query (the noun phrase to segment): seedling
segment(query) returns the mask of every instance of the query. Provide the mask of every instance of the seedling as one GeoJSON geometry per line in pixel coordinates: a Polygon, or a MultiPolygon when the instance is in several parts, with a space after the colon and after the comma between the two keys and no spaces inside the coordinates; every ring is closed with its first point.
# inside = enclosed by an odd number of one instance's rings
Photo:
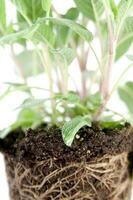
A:
{"type": "MultiPolygon", "coordinates": [[[[19,107],[20,111],[17,118],[16,122],[9,127],[9,131],[16,129],[18,127],[26,128],[31,127],[35,127],[46,121],[47,116],[50,120],[50,124],[55,124],[62,128],[62,135],[66,145],[71,146],[76,134],[80,128],[86,125],[91,126],[92,121],[99,121],[102,127],[119,127],[125,121],[123,116],[119,121],[114,121],[113,118],[103,117],[105,112],[110,112],[107,104],[113,93],[118,87],[120,81],[125,73],[133,64],[133,55],[127,55],[131,62],[120,75],[113,87],[111,85],[111,78],[113,65],[126,54],[132,43],[133,39],[133,19],[132,15],[133,7],[133,0],[121,0],[117,3],[113,0],[89,0],[74,0],[75,6],[71,8],[64,14],[58,13],[53,4],[52,0],[40,0],[36,1],[22,0],[11,0],[11,2],[16,9],[16,20],[13,19],[8,22],[7,17],[6,4],[9,3],[4,0],[0,0],[0,44],[5,47],[9,46],[14,60],[23,83],[5,83],[9,86],[7,90],[0,98],[3,99],[4,97],[17,90],[26,93],[28,97],[19,107]],[[44,88],[43,82],[41,88],[28,86],[27,80],[31,76],[35,76],[44,72],[47,77],[49,82],[49,89],[44,88]],[[78,63],[76,68],[80,70],[81,81],[76,83],[72,80],[74,89],[72,90],[68,87],[69,82],[72,78],[68,70],[75,59],[78,63]],[[50,94],[48,98],[39,99],[33,92],[34,89],[41,90],[50,94]],[[88,60],[95,59],[95,69],[89,71],[90,66],[88,60]],[[15,47],[16,43],[21,47],[22,51],[18,54],[15,47]],[[97,44],[100,48],[100,53],[97,53],[97,46],[93,44],[98,40],[97,44]],[[98,87],[94,91],[94,85],[98,87]],[[92,53],[93,57],[89,57],[92,53]]],[[[132,104],[132,99],[133,83],[127,83],[123,88],[119,88],[119,93],[122,100],[126,103],[131,114],[133,113],[132,104]]],[[[113,115],[122,115],[111,110],[113,115]]],[[[1,137],[6,136],[2,133],[1,137]]]]}

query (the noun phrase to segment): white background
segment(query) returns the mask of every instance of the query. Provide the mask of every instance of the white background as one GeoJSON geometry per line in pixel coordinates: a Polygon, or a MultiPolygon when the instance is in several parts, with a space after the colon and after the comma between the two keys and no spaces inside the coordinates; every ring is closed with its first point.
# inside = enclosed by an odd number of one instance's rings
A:
{"type": "MultiPolygon", "coordinates": [[[[3,50],[5,49],[0,48],[0,94],[2,94],[5,88],[5,86],[1,83],[5,82],[9,82],[14,81],[12,82],[18,81],[17,77],[14,72],[14,68],[15,68],[13,61],[12,61],[8,50],[3,50]]],[[[11,97],[4,100],[4,101],[0,102],[0,111],[1,115],[0,120],[0,129],[4,128],[5,127],[13,121],[15,120],[16,114],[15,112],[12,112],[15,107],[22,101],[23,97],[20,93],[19,94],[15,94],[15,96],[11,96],[11,97]]],[[[9,200],[8,189],[7,182],[5,174],[5,168],[3,160],[3,156],[4,155],[0,154],[0,199],[3,200],[9,200]]],[[[125,68],[128,64],[128,62],[126,58],[124,58],[115,65],[113,69],[112,81],[112,85],[119,76],[120,74],[125,68]]],[[[118,98],[116,94],[115,93],[111,100],[109,103],[112,109],[116,111],[121,112],[124,116],[127,115],[127,111],[124,105],[125,104],[120,103],[118,98]]],[[[72,0],[63,1],[59,0],[53,0],[53,2],[56,8],[60,13],[64,13],[66,9],[70,7],[73,3],[72,4],[72,0]]],[[[123,78],[121,82],[122,85],[126,80],[133,80],[133,69],[130,69],[123,78]]],[[[14,10],[9,6],[8,8],[10,16],[14,16],[14,10]]],[[[76,63],[73,63],[72,69],[71,72],[73,74],[75,73],[75,69],[74,67],[76,63]]],[[[95,61],[91,60],[90,65],[94,65],[95,61]]],[[[42,84],[42,81],[38,81],[38,79],[33,81],[38,83],[37,84],[41,82],[42,84]]],[[[43,82],[44,86],[46,84],[43,78],[43,82]]],[[[132,51],[131,48],[129,53],[133,52],[132,51]]],[[[77,76],[73,78],[78,78],[78,76],[77,76]]]]}

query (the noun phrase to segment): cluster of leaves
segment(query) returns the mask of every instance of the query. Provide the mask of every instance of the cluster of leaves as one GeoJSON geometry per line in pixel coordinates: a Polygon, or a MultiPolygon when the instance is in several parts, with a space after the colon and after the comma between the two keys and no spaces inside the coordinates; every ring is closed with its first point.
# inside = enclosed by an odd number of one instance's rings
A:
{"type": "MultiPolygon", "coordinates": [[[[110,95],[108,89],[110,72],[113,64],[127,52],[133,41],[133,19],[132,15],[133,7],[133,0],[120,0],[117,6],[114,0],[73,0],[76,6],[71,8],[64,14],[59,14],[54,7],[51,0],[10,0],[16,9],[16,19],[9,22],[7,22],[6,8],[6,0],[0,0],[0,44],[3,46],[10,45],[12,54],[15,61],[19,66],[19,73],[23,79],[24,84],[10,84],[7,90],[1,97],[1,99],[14,90],[17,90],[28,93],[28,97],[19,108],[20,112],[15,123],[11,126],[11,130],[21,126],[25,128],[33,126],[34,127],[41,123],[45,117],[49,117],[52,123],[57,123],[57,119],[61,116],[61,127],[63,122],[62,135],[65,143],[70,146],[78,130],[85,125],[91,126],[91,121],[93,121],[101,109],[106,107],[106,99],[109,99],[110,95]],[[33,89],[27,85],[27,79],[28,77],[42,73],[44,70],[49,80],[49,89],[50,97],[47,99],[37,99],[32,92],[33,89]],[[102,89],[94,94],[91,89],[89,92],[87,86],[87,81],[84,75],[87,71],[87,57],[89,51],[92,51],[97,62],[97,70],[100,71],[101,75],[98,83],[102,89]],[[81,91],[73,92],[68,90],[69,66],[76,57],[78,61],[82,79],[81,91]],[[97,54],[92,42],[97,37],[98,37],[101,49],[101,58],[97,54]],[[57,85],[59,91],[55,93],[53,85],[53,72],[57,75],[58,83],[57,85]],[[17,54],[14,47],[17,42],[23,49],[21,53],[17,54]],[[90,20],[92,22],[95,28],[95,34],[88,30],[90,20]],[[60,113],[59,107],[63,107],[64,111],[60,113]],[[32,48],[28,48],[30,43],[32,43],[32,48]],[[72,119],[65,123],[67,118],[72,119]],[[49,112],[47,108],[53,110],[49,112]],[[88,48],[86,51],[86,45],[88,48]],[[52,113],[54,112],[54,117],[52,113]]],[[[127,83],[124,87],[119,89],[119,93],[122,100],[126,102],[128,108],[132,115],[132,99],[131,92],[132,88],[132,83],[127,83]],[[127,93],[130,93],[131,99],[127,97],[127,93]]],[[[117,126],[119,122],[108,121],[106,117],[106,119],[103,126],[109,127],[113,125],[117,126]]],[[[96,79],[94,76],[91,81],[94,85],[96,79]]],[[[131,55],[127,57],[132,61],[132,56],[131,55]]]]}

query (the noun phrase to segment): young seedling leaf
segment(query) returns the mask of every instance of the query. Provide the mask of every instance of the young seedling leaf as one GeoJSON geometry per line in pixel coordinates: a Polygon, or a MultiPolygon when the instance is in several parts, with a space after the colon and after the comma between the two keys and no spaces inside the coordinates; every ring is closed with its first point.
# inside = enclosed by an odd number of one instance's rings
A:
{"type": "Polygon", "coordinates": [[[9,86],[5,92],[0,96],[0,101],[4,99],[4,98],[10,94],[11,90],[11,86],[9,86]]]}
{"type": "Polygon", "coordinates": [[[55,34],[53,30],[53,25],[49,23],[50,24],[44,24],[40,25],[35,35],[34,34],[34,39],[38,41],[36,42],[41,42],[45,43],[44,42],[49,46],[53,48],[55,43],[55,34]]]}
{"type": "Polygon", "coordinates": [[[125,21],[123,26],[123,30],[119,38],[117,46],[116,55],[116,60],[117,60],[126,53],[131,45],[132,45],[133,41],[133,17],[128,17],[125,21]]]}
{"type": "Polygon", "coordinates": [[[59,59],[61,63],[64,62],[62,63],[66,63],[67,66],[71,64],[74,59],[76,55],[74,50],[71,48],[65,47],[61,49],[59,49],[51,50],[52,53],[55,57],[55,61],[57,58],[59,62],[59,59]]]}
{"type": "Polygon", "coordinates": [[[43,7],[44,11],[49,12],[51,7],[51,4],[52,0],[42,0],[42,9],[43,7]]]}
{"type": "MultiPolygon", "coordinates": [[[[44,24],[48,21],[52,21],[51,22],[56,24],[60,26],[63,26],[61,25],[68,27],[73,31],[80,35],[83,39],[89,42],[93,39],[92,33],[87,29],[83,26],[71,20],[65,19],[61,19],[49,17],[50,18],[42,18],[38,19],[36,23],[31,26],[30,27],[16,33],[9,34],[5,36],[0,38],[0,44],[2,45],[6,44],[10,44],[14,43],[18,40],[22,38],[25,38],[30,40],[35,38],[35,34],[40,26],[40,25],[44,24]]],[[[44,35],[43,39],[44,38],[47,42],[47,40],[44,35]]]]}
{"type": "Polygon", "coordinates": [[[129,17],[133,10],[133,1],[131,0],[120,0],[120,1],[118,5],[118,17],[117,22],[119,26],[121,24],[122,27],[123,23],[127,17],[128,15],[129,17]]]}
{"type": "Polygon", "coordinates": [[[25,78],[26,77],[37,75],[43,72],[44,68],[43,70],[42,64],[39,58],[39,57],[34,50],[24,50],[24,51],[17,55],[16,54],[16,59],[19,63],[19,65],[23,68],[23,72],[25,78]]]}
{"type": "Polygon", "coordinates": [[[4,31],[6,27],[6,11],[5,0],[0,0],[0,32],[2,32],[4,34],[3,30],[4,31]]]}
{"type": "Polygon", "coordinates": [[[117,18],[118,14],[118,8],[114,0],[109,0],[110,6],[115,19],[117,18]]]}
{"type": "Polygon", "coordinates": [[[74,8],[71,8],[67,11],[65,15],[63,15],[63,18],[74,20],[76,20],[78,18],[79,14],[79,12],[77,8],[73,7],[74,8]]]}
{"type": "Polygon", "coordinates": [[[29,29],[27,30],[28,29],[20,31],[16,33],[14,33],[8,34],[0,38],[0,44],[3,45],[8,44],[12,44],[19,40],[19,39],[24,38],[25,38],[25,37],[29,31],[29,29]]]}
{"type": "Polygon", "coordinates": [[[80,12],[82,12],[85,16],[94,21],[96,21],[96,16],[99,17],[101,16],[104,10],[104,7],[102,1],[98,0],[74,0],[75,3],[80,12]]]}
{"type": "Polygon", "coordinates": [[[60,26],[62,25],[63,26],[69,27],[71,30],[75,32],[79,35],[80,35],[80,37],[89,42],[93,39],[92,33],[86,28],[80,24],[77,23],[72,20],[68,19],[58,18],[54,18],[51,17],[47,18],[38,19],[38,21],[36,22],[41,24],[47,21],[47,20],[52,22],[60,26]]]}
{"type": "Polygon", "coordinates": [[[36,21],[39,17],[45,17],[46,15],[46,14],[43,9],[42,6],[42,0],[29,0],[31,1],[27,0],[11,0],[16,7],[17,11],[18,11],[17,15],[17,19],[19,23],[20,27],[22,27],[22,23],[23,25],[26,21],[26,23],[30,23],[31,25],[31,23],[36,21]]]}
{"type": "Polygon", "coordinates": [[[87,126],[91,126],[91,122],[90,121],[86,121],[84,117],[78,116],[74,118],[69,122],[66,122],[64,125],[62,129],[62,136],[64,141],[66,145],[70,147],[71,146],[76,134],[82,127],[86,125],[87,126]]]}
{"type": "Polygon", "coordinates": [[[21,108],[21,109],[24,108],[29,108],[41,106],[44,104],[45,100],[46,99],[35,99],[29,98],[25,100],[24,101],[21,106],[20,106],[16,109],[21,108]]]}
{"type": "Polygon", "coordinates": [[[105,128],[109,129],[120,128],[124,127],[125,123],[125,121],[124,120],[120,120],[114,121],[116,120],[109,121],[105,120],[107,121],[101,121],[100,124],[101,127],[107,129],[105,128]]]}
{"type": "MultiPolygon", "coordinates": [[[[68,43],[68,41],[72,39],[74,33],[69,28],[65,26],[60,26],[60,27],[58,26],[57,30],[59,35],[61,36],[57,38],[56,41],[57,46],[65,47],[63,46],[68,43]]],[[[70,8],[65,15],[62,15],[62,18],[67,19],[73,20],[74,21],[78,18],[79,14],[79,12],[77,8],[70,8]]]]}
{"type": "Polygon", "coordinates": [[[98,110],[102,103],[102,98],[100,93],[98,92],[97,92],[94,94],[89,96],[86,101],[87,101],[86,104],[87,104],[87,108],[93,113],[94,113],[98,110]]]}
{"type": "Polygon", "coordinates": [[[31,109],[32,108],[25,108],[27,109],[22,109],[19,113],[16,121],[11,127],[13,130],[19,127],[28,128],[26,127],[31,127],[38,124],[41,124],[43,118],[42,117],[40,113],[36,111],[31,109]]]}
{"type": "Polygon", "coordinates": [[[75,103],[75,104],[79,102],[80,100],[79,96],[75,93],[74,92],[70,92],[64,97],[68,103],[75,103]]]}

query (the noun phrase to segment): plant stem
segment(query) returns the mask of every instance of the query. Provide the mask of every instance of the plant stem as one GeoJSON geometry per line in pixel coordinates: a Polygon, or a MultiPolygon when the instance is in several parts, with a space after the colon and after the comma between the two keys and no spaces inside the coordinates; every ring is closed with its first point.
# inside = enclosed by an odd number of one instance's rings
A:
{"type": "Polygon", "coordinates": [[[57,67],[55,65],[54,69],[55,67],[56,80],[56,84],[58,88],[58,91],[61,92],[62,92],[62,86],[60,78],[60,75],[57,67]]]}
{"type": "Polygon", "coordinates": [[[84,55],[79,56],[77,52],[77,59],[78,61],[81,74],[81,81],[82,87],[81,98],[83,99],[86,95],[87,91],[86,80],[84,76],[84,73],[86,69],[87,65],[87,61],[89,50],[89,48],[86,52],[86,54],[84,51],[84,55]]]}
{"type": "Polygon", "coordinates": [[[52,118],[52,121],[54,124],[55,120],[55,111],[56,113],[55,106],[56,108],[55,103],[53,97],[54,96],[53,83],[52,69],[51,66],[50,57],[49,53],[48,48],[45,47],[45,48],[46,49],[42,48],[42,53],[39,51],[37,46],[35,44],[37,54],[39,55],[41,61],[45,71],[46,71],[46,72],[48,76],[49,84],[49,88],[51,104],[52,111],[54,114],[51,118],[52,118]]]}
{"type": "MultiPolygon", "coordinates": [[[[54,96],[53,83],[52,69],[49,52],[48,48],[44,47],[46,48],[44,49],[43,50],[44,64],[43,62],[44,69],[45,69],[48,76],[49,84],[49,89],[51,98],[54,96]]],[[[54,114],[55,112],[55,103],[53,99],[51,99],[51,107],[54,114]]],[[[54,120],[54,117],[53,118],[54,120]]]]}
{"type": "Polygon", "coordinates": [[[114,35],[113,27],[112,26],[112,22],[108,13],[108,8],[106,8],[106,13],[108,29],[108,52],[107,61],[105,65],[104,71],[101,83],[101,94],[103,97],[103,102],[98,111],[94,117],[94,120],[99,120],[99,118],[104,110],[105,110],[105,108],[109,99],[109,93],[110,83],[112,68],[114,62],[115,56],[116,46],[115,42],[116,43],[114,35]]]}

